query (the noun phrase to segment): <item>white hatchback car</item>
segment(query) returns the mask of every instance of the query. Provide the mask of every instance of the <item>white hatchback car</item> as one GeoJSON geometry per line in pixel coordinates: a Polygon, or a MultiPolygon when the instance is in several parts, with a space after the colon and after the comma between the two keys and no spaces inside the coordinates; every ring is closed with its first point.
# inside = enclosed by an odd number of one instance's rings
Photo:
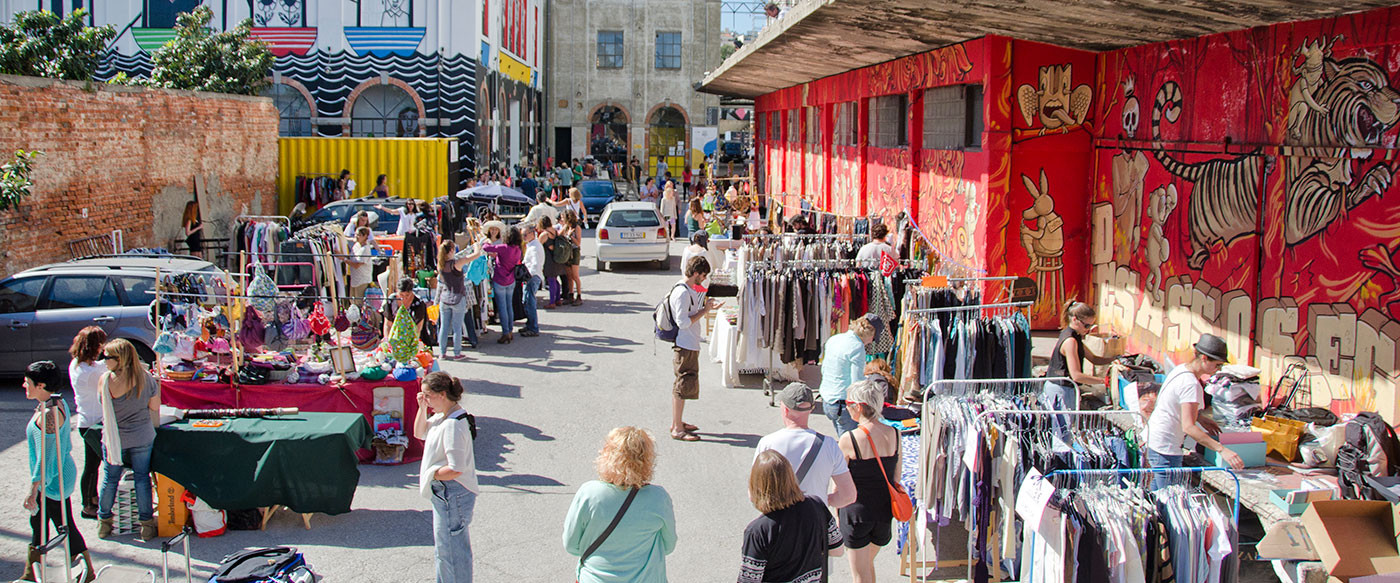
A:
{"type": "Polygon", "coordinates": [[[598,221],[596,231],[597,249],[595,268],[601,272],[613,262],[655,262],[660,270],[670,269],[670,243],[667,230],[655,205],[648,202],[613,202],[606,207],[598,221]]]}

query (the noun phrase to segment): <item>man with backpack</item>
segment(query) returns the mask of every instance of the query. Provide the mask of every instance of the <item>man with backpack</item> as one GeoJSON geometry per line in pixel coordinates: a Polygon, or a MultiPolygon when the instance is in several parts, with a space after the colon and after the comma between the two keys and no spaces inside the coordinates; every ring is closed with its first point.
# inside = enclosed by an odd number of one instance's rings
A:
{"type": "MultiPolygon", "coordinates": [[[[685,279],[674,286],[668,295],[666,305],[669,309],[670,327],[674,329],[673,365],[675,376],[673,388],[673,416],[670,433],[672,438],[681,441],[698,441],[697,427],[683,422],[683,412],[685,401],[699,399],[698,375],[700,342],[703,335],[702,322],[708,313],[720,306],[718,301],[706,298],[702,283],[708,278],[711,268],[706,257],[693,257],[684,266],[685,279]]],[[[668,327],[658,324],[658,330],[664,330],[668,327]]]]}
{"type": "MultiPolygon", "coordinates": [[[[1152,468],[1182,467],[1184,438],[1188,436],[1207,448],[1220,453],[1232,469],[1243,469],[1242,459],[1237,454],[1220,444],[1198,424],[1204,401],[1202,379],[1210,379],[1228,360],[1228,350],[1224,340],[1211,334],[1203,334],[1194,346],[1194,358],[1176,367],[1169,372],[1158,393],[1156,404],[1148,421],[1148,461],[1152,468]]],[[[1165,480],[1157,479],[1153,484],[1162,484],[1165,480]]]]}
{"type": "Polygon", "coordinates": [[[837,440],[810,429],[809,418],[818,401],[810,387],[800,382],[793,382],[779,392],[777,398],[784,428],[764,436],[758,443],[754,456],[765,450],[774,450],[784,456],[793,467],[803,493],[821,500],[832,508],[841,508],[855,501],[856,489],[845,459],[837,440]]]}

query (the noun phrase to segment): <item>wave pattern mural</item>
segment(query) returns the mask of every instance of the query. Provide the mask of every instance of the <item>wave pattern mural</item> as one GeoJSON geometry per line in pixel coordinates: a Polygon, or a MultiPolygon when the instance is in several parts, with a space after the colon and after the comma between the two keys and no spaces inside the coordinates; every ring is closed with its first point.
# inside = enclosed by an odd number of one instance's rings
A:
{"type": "MultiPolygon", "coordinates": [[[[428,118],[442,120],[436,125],[428,124],[428,136],[458,138],[459,165],[464,171],[475,167],[476,153],[477,104],[476,93],[477,60],[463,55],[444,57],[415,53],[408,55],[391,54],[382,56],[358,55],[347,52],[326,53],[317,51],[304,55],[289,55],[277,58],[273,69],[283,77],[295,80],[306,87],[315,102],[316,118],[349,118],[346,101],[352,91],[363,82],[385,75],[403,81],[415,90],[423,101],[428,118]]],[[[130,76],[149,76],[152,69],[150,55],[143,53],[129,55],[112,52],[103,59],[97,73],[98,80],[108,80],[122,72],[130,76]]],[[[338,136],[342,134],[340,125],[315,125],[318,136],[338,136]]]]}

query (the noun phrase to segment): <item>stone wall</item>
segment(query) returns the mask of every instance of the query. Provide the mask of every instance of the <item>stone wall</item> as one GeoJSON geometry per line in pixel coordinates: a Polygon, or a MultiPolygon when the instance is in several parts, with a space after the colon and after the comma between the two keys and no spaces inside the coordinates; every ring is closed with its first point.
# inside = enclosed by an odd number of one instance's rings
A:
{"type": "Polygon", "coordinates": [[[15,209],[0,213],[0,275],[70,258],[67,242],[120,231],[125,248],[166,246],[183,237],[180,221],[185,202],[194,199],[197,178],[203,183],[200,197],[207,238],[226,237],[238,214],[272,214],[276,204],[278,112],[269,98],[126,87],[0,75],[0,153],[11,154],[18,149],[44,151],[35,163],[32,194],[15,209]]]}

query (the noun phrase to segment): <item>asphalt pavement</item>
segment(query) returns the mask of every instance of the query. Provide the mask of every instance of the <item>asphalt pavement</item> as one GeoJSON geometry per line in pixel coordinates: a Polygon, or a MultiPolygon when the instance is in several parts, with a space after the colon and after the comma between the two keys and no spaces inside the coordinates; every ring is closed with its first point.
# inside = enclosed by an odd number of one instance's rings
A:
{"type": "MultiPolygon", "coordinates": [[[[678,266],[667,272],[616,263],[615,272],[594,273],[590,238],[584,244],[583,305],[541,312],[542,335],[499,346],[499,329],[485,335],[467,362],[446,362],[445,370],[465,380],[465,407],[477,416],[480,434],[474,450],[481,489],[470,528],[477,582],[552,582],[572,580],[577,559],[562,550],[562,520],[579,485],[596,477],[593,461],[609,429],[627,424],[646,428],[657,439],[658,457],[654,483],[666,488],[675,503],[679,542],[666,564],[671,582],[733,581],[738,575],[743,529],[757,514],[746,496],[747,472],[759,437],[782,426],[754,376],[750,388],[722,388],[718,365],[701,358],[701,399],[687,403],[686,421],[699,426],[703,441],[691,443],[669,440],[671,346],[652,339],[651,309],[678,278],[678,266]]],[[[248,547],[295,545],[326,581],[433,581],[431,505],[417,494],[417,463],[399,466],[363,466],[352,512],[338,516],[314,515],[308,531],[290,511],[274,516],[265,531],[237,531],[192,542],[195,578],[207,580],[211,568],[225,554],[248,547]]],[[[27,487],[27,455],[22,426],[32,410],[17,382],[5,380],[0,391],[0,497],[0,581],[19,576],[29,532],[28,513],[20,506],[27,487]]],[[[79,520],[98,565],[145,566],[160,571],[159,543],[141,543],[126,535],[98,541],[94,520],[79,520]]],[[[893,581],[900,574],[893,543],[877,557],[880,578],[893,581]]],[[[833,558],[832,582],[852,580],[844,558],[833,558]]],[[[825,418],[814,417],[814,429],[831,433],[825,418]]],[[[679,256],[683,244],[673,244],[673,254],[679,256]]],[[[184,561],[172,555],[172,567],[184,561]]]]}

